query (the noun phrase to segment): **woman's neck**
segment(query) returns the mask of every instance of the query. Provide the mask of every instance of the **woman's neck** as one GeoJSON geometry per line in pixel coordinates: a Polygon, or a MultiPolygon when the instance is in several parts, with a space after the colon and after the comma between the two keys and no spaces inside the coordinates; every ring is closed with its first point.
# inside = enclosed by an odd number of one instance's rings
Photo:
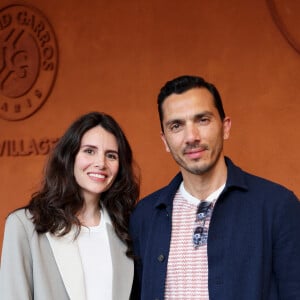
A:
{"type": "Polygon", "coordinates": [[[81,224],[85,226],[95,226],[99,225],[101,216],[100,209],[98,203],[92,204],[91,203],[89,204],[85,203],[84,207],[81,210],[78,215],[78,218],[81,224]]]}

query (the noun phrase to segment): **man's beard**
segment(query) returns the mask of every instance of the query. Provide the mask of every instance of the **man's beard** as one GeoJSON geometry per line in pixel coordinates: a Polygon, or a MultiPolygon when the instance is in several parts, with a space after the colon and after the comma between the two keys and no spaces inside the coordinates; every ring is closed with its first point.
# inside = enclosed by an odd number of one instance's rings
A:
{"type": "MultiPolygon", "coordinates": [[[[182,158],[172,151],[173,150],[169,147],[171,153],[173,157],[173,158],[180,167],[184,169],[188,172],[195,175],[203,175],[207,173],[212,169],[213,169],[216,164],[218,161],[221,155],[223,147],[223,145],[216,150],[216,155],[213,160],[211,160],[207,163],[205,163],[205,159],[202,158],[194,159],[194,162],[197,162],[203,160],[203,164],[202,165],[190,166],[182,158]]],[[[207,145],[189,145],[184,149],[183,153],[185,153],[189,150],[195,149],[196,148],[200,148],[209,151],[209,146],[207,145]]]]}

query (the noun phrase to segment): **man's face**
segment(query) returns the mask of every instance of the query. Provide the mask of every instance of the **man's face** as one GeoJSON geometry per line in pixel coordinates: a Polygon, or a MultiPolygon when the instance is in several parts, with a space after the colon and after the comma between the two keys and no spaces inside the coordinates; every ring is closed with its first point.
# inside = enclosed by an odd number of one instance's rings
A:
{"type": "Polygon", "coordinates": [[[213,95],[206,88],[193,88],[181,94],[172,94],[166,98],[162,105],[163,113],[163,123],[164,133],[160,133],[167,151],[171,153],[174,159],[178,164],[183,173],[190,173],[198,175],[203,175],[216,167],[223,157],[223,140],[228,138],[231,124],[230,119],[226,118],[222,121],[217,109],[214,105],[213,95]]]}

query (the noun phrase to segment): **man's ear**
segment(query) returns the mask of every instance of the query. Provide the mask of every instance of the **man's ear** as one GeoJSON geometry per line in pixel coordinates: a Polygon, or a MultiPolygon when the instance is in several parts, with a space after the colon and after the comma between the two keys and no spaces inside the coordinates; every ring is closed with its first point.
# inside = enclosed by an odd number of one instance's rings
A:
{"type": "Polygon", "coordinates": [[[225,119],[223,121],[223,139],[225,140],[229,139],[231,126],[231,121],[230,117],[225,117],[225,119]]]}
{"type": "Polygon", "coordinates": [[[168,152],[170,152],[170,149],[167,143],[164,133],[161,131],[160,135],[165,147],[165,150],[168,152]]]}

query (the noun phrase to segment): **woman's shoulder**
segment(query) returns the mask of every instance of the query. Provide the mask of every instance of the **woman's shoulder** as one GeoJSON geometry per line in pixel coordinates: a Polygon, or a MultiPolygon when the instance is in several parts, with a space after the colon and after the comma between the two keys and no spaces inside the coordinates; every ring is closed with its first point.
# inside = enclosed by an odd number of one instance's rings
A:
{"type": "Polygon", "coordinates": [[[9,214],[6,221],[6,226],[12,226],[17,227],[22,226],[28,229],[32,230],[34,227],[34,225],[32,221],[32,216],[30,212],[26,209],[25,208],[21,208],[14,211],[9,214]]]}

